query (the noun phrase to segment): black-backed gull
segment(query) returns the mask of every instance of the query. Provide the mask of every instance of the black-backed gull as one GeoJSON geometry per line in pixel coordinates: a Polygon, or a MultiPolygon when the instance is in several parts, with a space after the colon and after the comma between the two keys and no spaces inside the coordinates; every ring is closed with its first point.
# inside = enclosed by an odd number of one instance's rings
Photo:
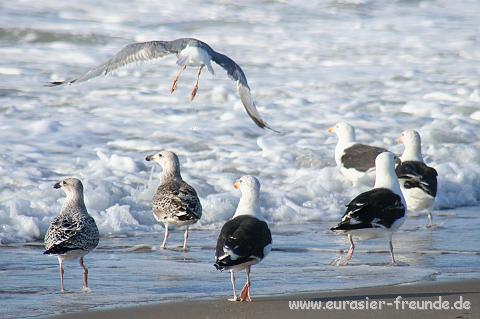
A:
{"type": "Polygon", "coordinates": [[[235,272],[245,269],[247,278],[247,281],[240,294],[240,301],[251,301],[250,292],[251,283],[250,278],[250,272],[251,266],[260,262],[270,252],[272,244],[272,239],[270,229],[261,214],[258,202],[259,201],[260,183],[255,177],[247,175],[242,177],[234,183],[234,187],[241,190],[242,195],[234,216],[227,222],[223,226],[217,241],[216,252],[216,263],[213,265],[219,270],[229,270],[231,273],[231,279],[233,290],[233,298],[229,301],[238,301],[235,286],[235,272]]]}
{"type": "Polygon", "coordinates": [[[405,219],[406,206],[395,171],[395,158],[393,154],[389,152],[384,152],[377,156],[376,161],[376,178],[374,188],[357,196],[347,205],[347,209],[340,222],[336,227],[330,228],[337,233],[347,234],[351,245],[347,255],[340,263],[340,265],[346,265],[352,257],[355,247],[352,236],[360,237],[362,239],[366,239],[378,237],[387,237],[389,244],[392,262],[395,265],[395,259],[393,251],[392,238],[393,233],[402,225],[405,219]]]}
{"type": "Polygon", "coordinates": [[[421,150],[421,138],[418,132],[413,130],[405,130],[397,141],[405,146],[404,152],[400,158],[401,162],[397,167],[396,171],[400,184],[401,189],[406,201],[408,213],[426,211],[428,212],[429,226],[432,226],[432,212],[433,206],[437,192],[437,172],[434,168],[427,166],[424,162],[421,150]]]}
{"type": "Polygon", "coordinates": [[[354,128],[350,124],[343,122],[338,122],[335,126],[328,129],[329,134],[336,133],[338,140],[335,150],[335,160],[338,167],[343,176],[354,183],[356,182],[367,174],[374,171],[375,167],[375,160],[378,155],[383,152],[388,151],[383,148],[357,143],[354,128]]]}

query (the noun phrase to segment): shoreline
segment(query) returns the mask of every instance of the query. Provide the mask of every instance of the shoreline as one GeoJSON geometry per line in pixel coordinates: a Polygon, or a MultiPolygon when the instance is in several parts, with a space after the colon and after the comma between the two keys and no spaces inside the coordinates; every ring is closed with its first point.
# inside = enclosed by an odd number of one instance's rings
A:
{"type": "MultiPolygon", "coordinates": [[[[41,318],[58,319],[78,319],[87,317],[91,319],[112,318],[120,319],[135,318],[141,319],[160,318],[317,318],[326,318],[351,319],[353,315],[357,319],[382,318],[415,318],[420,316],[424,319],[435,318],[451,318],[461,319],[480,318],[480,278],[459,281],[423,282],[396,285],[333,291],[323,291],[311,293],[304,293],[254,298],[252,303],[230,302],[225,299],[199,300],[180,300],[136,306],[121,307],[54,315],[41,318]],[[315,301],[318,306],[320,301],[323,307],[329,307],[334,309],[296,310],[291,310],[289,301],[315,301]],[[417,307],[448,307],[453,307],[462,305],[463,309],[432,310],[408,309],[412,306],[417,307]],[[394,303],[399,295],[403,298],[394,303]]],[[[302,307],[297,302],[297,307],[302,307]]]]}

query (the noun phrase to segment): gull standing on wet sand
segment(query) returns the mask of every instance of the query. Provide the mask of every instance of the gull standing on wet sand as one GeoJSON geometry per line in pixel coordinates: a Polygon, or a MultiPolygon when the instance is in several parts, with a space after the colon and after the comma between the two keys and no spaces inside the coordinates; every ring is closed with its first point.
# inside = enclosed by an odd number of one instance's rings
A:
{"type": "Polygon", "coordinates": [[[180,173],[180,165],[178,157],[175,153],[168,151],[162,151],[146,157],[146,161],[152,161],[156,162],[162,166],[163,172],[160,184],[153,198],[153,214],[156,220],[164,224],[165,230],[164,239],[161,248],[166,249],[166,244],[169,232],[169,225],[180,226],[186,226],[184,237],[183,249],[188,250],[187,243],[189,232],[189,226],[197,222],[202,217],[202,207],[198,196],[194,188],[192,187],[183,180],[180,173]]]}
{"type": "Polygon", "coordinates": [[[84,256],[96,247],[99,242],[99,232],[94,219],[88,213],[84,202],[83,191],[83,186],[80,180],[73,178],[68,178],[55,184],[54,188],[58,189],[61,188],[67,195],[59,215],[54,218],[47,231],[44,242],[46,250],[44,254],[57,256],[60,268],[61,288],[61,292],[64,292],[64,276],[63,261],[66,260],[79,258],[80,264],[84,271],[83,276],[83,289],[85,292],[88,288],[88,270],[84,263],[84,256]]]}
{"type": "Polygon", "coordinates": [[[214,72],[211,62],[213,61],[224,69],[232,80],[236,82],[237,88],[237,92],[244,106],[247,113],[257,126],[270,129],[274,131],[261,117],[254,103],[246,77],[243,71],[239,65],[229,57],[214,50],[206,43],[193,38],[181,38],[171,41],[153,41],[129,44],[121,50],[109,60],[105,63],[91,69],[85,73],[71,80],[51,82],[51,86],[84,82],[96,77],[109,74],[118,69],[133,63],[145,62],[161,58],[174,53],[177,57],[177,63],[180,67],[179,71],[172,83],[170,91],[172,94],[176,89],[178,81],[182,72],[189,66],[197,68],[196,81],[191,93],[191,100],[195,98],[198,88],[199,78],[204,66],[213,76],[214,72]]]}
{"type": "Polygon", "coordinates": [[[392,263],[396,263],[393,252],[392,237],[393,233],[402,225],[405,219],[406,206],[395,171],[395,158],[393,154],[389,152],[384,152],[377,156],[376,161],[376,178],[374,188],[357,196],[347,205],[347,209],[340,223],[335,227],[331,228],[332,231],[341,234],[347,234],[351,245],[346,258],[341,261],[339,265],[346,265],[352,257],[355,247],[352,236],[360,237],[362,239],[366,239],[378,237],[388,237],[392,263]]]}
{"type": "Polygon", "coordinates": [[[405,146],[404,152],[400,158],[401,162],[397,167],[396,171],[400,184],[401,189],[407,204],[407,210],[410,212],[419,212],[427,210],[429,223],[427,227],[432,227],[432,211],[437,191],[437,172],[434,168],[427,166],[424,162],[421,150],[421,141],[420,134],[413,130],[405,130],[397,141],[405,146]]]}
{"type": "Polygon", "coordinates": [[[251,266],[256,264],[263,260],[270,251],[272,246],[272,239],[270,230],[268,226],[260,212],[259,202],[260,183],[255,177],[247,175],[242,177],[234,183],[234,187],[241,190],[242,194],[241,198],[235,213],[231,220],[224,224],[219,235],[216,248],[216,262],[214,265],[219,271],[230,270],[231,274],[231,281],[233,289],[233,298],[228,301],[238,301],[235,286],[235,272],[245,269],[247,277],[247,281],[240,294],[240,301],[251,301],[250,292],[251,283],[250,278],[250,270],[251,266]]]}

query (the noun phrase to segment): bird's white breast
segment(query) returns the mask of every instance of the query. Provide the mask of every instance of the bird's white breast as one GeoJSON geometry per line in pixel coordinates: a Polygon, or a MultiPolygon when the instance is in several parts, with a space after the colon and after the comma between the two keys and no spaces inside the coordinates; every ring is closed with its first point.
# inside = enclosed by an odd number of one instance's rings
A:
{"type": "Polygon", "coordinates": [[[348,233],[355,237],[356,237],[362,240],[366,240],[374,238],[380,238],[387,237],[389,232],[388,228],[382,227],[378,227],[374,228],[364,228],[360,229],[350,230],[344,233],[348,233]]]}
{"type": "Polygon", "coordinates": [[[339,170],[341,171],[340,172],[345,178],[354,183],[359,182],[364,182],[367,184],[371,183],[374,180],[375,176],[375,169],[373,168],[369,170],[366,172],[362,172],[357,170],[353,168],[346,168],[342,166],[340,166],[339,170]]]}
{"type": "Polygon", "coordinates": [[[208,53],[203,49],[197,46],[187,46],[186,48],[182,50],[179,54],[179,60],[185,59],[185,63],[189,66],[194,66],[210,65],[210,57],[208,53]]]}
{"type": "Polygon", "coordinates": [[[425,210],[431,210],[434,203],[435,198],[426,193],[419,188],[403,188],[404,181],[400,181],[401,185],[401,190],[404,196],[406,203],[408,212],[419,212],[425,210]]]}
{"type": "Polygon", "coordinates": [[[336,146],[335,149],[335,159],[337,166],[342,166],[341,158],[345,153],[345,149],[353,145],[354,143],[349,142],[347,143],[343,143],[340,141],[339,141],[336,146]]]}

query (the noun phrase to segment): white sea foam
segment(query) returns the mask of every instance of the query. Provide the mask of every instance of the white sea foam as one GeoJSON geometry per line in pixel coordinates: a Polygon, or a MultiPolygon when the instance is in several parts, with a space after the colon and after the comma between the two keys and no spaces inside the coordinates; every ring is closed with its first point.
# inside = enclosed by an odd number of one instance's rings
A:
{"type": "MultiPolygon", "coordinates": [[[[153,230],[156,224],[150,215],[150,199],[158,183],[159,167],[151,180],[150,167],[143,160],[146,154],[161,149],[170,149],[180,154],[185,178],[198,189],[204,208],[204,217],[198,227],[210,228],[233,215],[238,194],[231,186],[235,178],[246,173],[258,175],[262,183],[262,209],[269,220],[281,223],[336,219],[343,211],[343,204],[368,186],[353,187],[340,176],[333,162],[334,138],[327,135],[324,129],[339,120],[349,121],[357,128],[359,141],[384,146],[401,153],[401,147],[392,143],[404,128],[418,129],[423,137],[423,148],[427,162],[439,171],[439,188],[436,209],[480,204],[478,76],[468,57],[475,54],[474,31],[469,26],[469,8],[477,8],[473,1],[460,6],[423,4],[409,10],[430,12],[419,19],[397,17],[395,12],[401,4],[386,6],[372,22],[355,15],[376,1],[335,2],[329,7],[292,3],[287,10],[306,16],[301,22],[286,15],[282,4],[269,4],[269,16],[245,7],[238,12],[231,12],[226,5],[191,11],[181,9],[181,4],[165,4],[165,17],[159,20],[153,3],[141,1],[138,5],[100,6],[73,4],[59,8],[57,3],[46,1],[41,5],[9,4],[5,12],[40,11],[55,8],[63,19],[48,21],[32,40],[5,48],[10,51],[0,70],[4,77],[3,115],[0,119],[2,138],[0,165],[2,187],[0,191],[1,242],[26,241],[42,237],[50,220],[59,210],[63,196],[49,186],[64,176],[74,175],[84,180],[88,210],[98,219],[102,233],[129,231],[136,227],[145,231],[153,230]],[[128,68],[117,75],[76,86],[43,89],[38,84],[75,75],[102,61],[130,41],[158,38],[194,35],[209,42],[213,47],[230,55],[243,66],[262,114],[281,135],[257,129],[246,116],[232,84],[217,66],[215,79],[204,73],[196,101],[189,103],[188,96],[193,80],[193,70],[185,72],[174,95],[167,93],[171,78],[176,71],[172,58],[139,68],[128,68]],[[431,33],[426,26],[446,17],[446,11],[467,18],[450,26],[456,30],[431,33]],[[194,16],[204,22],[194,26],[194,33],[174,27],[176,21],[188,21],[194,16]],[[248,46],[244,39],[242,23],[258,23],[262,32],[249,33],[248,46]],[[120,36],[125,40],[112,40],[106,47],[102,41],[82,46],[89,34],[103,39],[120,36]],[[321,12],[333,19],[346,14],[350,19],[338,19],[333,29],[328,19],[319,18],[312,12],[321,12]],[[140,14],[144,23],[153,25],[141,30],[129,23],[140,14]],[[79,29],[74,23],[76,18],[93,21],[79,29]],[[220,24],[227,30],[220,35],[213,30],[220,24]],[[9,90],[21,90],[21,95],[9,95],[9,90]],[[210,28],[207,22],[212,13],[215,17],[210,28]],[[299,27],[304,31],[301,37],[296,36],[299,27]],[[27,45],[33,41],[40,41],[38,46],[27,45]],[[377,39],[375,46],[365,39],[377,39]],[[56,37],[48,38],[50,30],[56,37]]],[[[6,18],[0,26],[12,30],[23,27],[35,17],[24,14],[17,19],[6,18]]],[[[24,35],[10,31],[12,37],[24,35]]]]}

